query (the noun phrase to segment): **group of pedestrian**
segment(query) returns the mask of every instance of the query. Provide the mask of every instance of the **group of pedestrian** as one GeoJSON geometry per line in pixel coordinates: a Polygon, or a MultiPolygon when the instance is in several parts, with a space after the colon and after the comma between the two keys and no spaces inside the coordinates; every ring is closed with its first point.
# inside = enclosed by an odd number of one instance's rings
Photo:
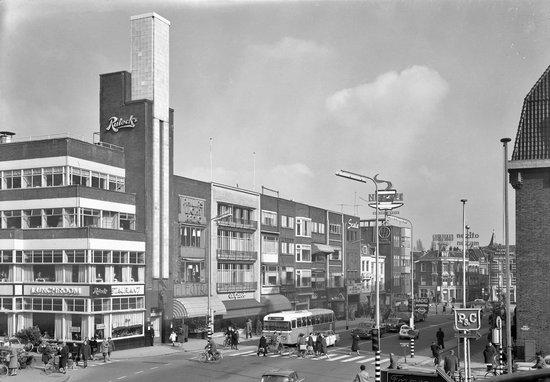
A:
{"type": "Polygon", "coordinates": [[[239,337],[239,333],[237,329],[236,328],[232,326],[228,326],[227,330],[226,331],[226,338],[228,341],[230,345],[231,349],[235,349],[238,350],[239,337]]]}
{"type": "Polygon", "coordinates": [[[302,332],[297,339],[297,344],[299,351],[300,356],[303,357],[308,354],[316,355],[317,357],[322,356],[326,356],[328,359],[327,344],[326,337],[321,333],[311,333],[306,337],[302,332]]]}

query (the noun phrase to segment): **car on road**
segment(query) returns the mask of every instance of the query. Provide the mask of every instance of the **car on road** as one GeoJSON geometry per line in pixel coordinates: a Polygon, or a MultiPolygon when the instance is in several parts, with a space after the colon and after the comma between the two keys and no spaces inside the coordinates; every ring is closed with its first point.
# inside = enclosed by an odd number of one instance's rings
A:
{"type": "Polygon", "coordinates": [[[399,338],[402,339],[412,339],[410,338],[418,339],[419,337],[419,330],[415,329],[412,329],[410,326],[406,325],[402,325],[399,331],[399,338]]]}
{"type": "MultiPolygon", "coordinates": [[[[372,335],[372,331],[375,329],[376,325],[374,321],[365,321],[367,322],[363,322],[359,323],[358,327],[352,330],[351,334],[356,334],[362,339],[371,339],[372,335]]],[[[380,336],[381,336],[386,333],[387,329],[385,323],[380,323],[380,336]]]]}
{"type": "Polygon", "coordinates": [[[296,371],[290,370],[285,370],[278,369],[274,370],[267,371],[261,376],[260,382],[304,382],[305,379],[299,377],[296,371]]]}
{"type": "Polygon", "coordinates": [[[389,317],[385,322],[386,331],[389,332],[399,332],[401,325],[403,324],[401,319],[397,317],[389,317]]]}

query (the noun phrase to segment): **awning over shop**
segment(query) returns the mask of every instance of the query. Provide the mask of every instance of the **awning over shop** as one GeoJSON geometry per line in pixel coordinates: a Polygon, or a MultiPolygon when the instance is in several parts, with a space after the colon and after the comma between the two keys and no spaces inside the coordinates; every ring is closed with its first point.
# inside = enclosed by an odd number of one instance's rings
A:
{"type": "Polygon", "coordinates": [[[312,243],[311,247],[312,253],[330,253],[334,252],[335,248],[332,246],[324,244],[312,243]]]}
{"type": "MultiPolygon", "coordinates": [[[[173,316],[175,319],[180,318],[186,318],[207,316],[208,298],[204,296],[202,297],[175,298],[173,304],[173,316]]],[[[212,309],[215,315],[225,315],[227,312],[226,307],[218,297],[212,296],[210,300],[212,309]]]]}
{"type": "Polygon", "coordinates": [[[247,317],[259,315],[262,310],[263,306],[262,304],[254,299],[243,299],[239,300],[234,300],[222,301],[227,311],[224,315],[223,319],[242,317],[247,317]]]}
{"type": "Polygon", "coordinates": [[[266,295],[261,297],[261,304],[264,305],[264,310],[266,314],[274,312],[284,311],[287,310],[291,310],[291,306],[290,302],[287,297],[280,294],[274,294],[272,295],[266,295]]]}

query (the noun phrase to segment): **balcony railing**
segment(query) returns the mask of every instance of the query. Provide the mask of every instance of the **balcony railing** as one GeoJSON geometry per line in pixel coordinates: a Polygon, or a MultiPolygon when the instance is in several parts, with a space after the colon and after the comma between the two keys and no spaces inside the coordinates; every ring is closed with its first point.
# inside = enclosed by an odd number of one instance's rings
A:
{"type": "Polygon", "coordinates": [[[249,251],[233,250],[217,249],[217,257],[219,260],[238,261],[243,261],[256,262],[258,255],[256,251],[249,251]]]}
{"type": "Polygon", "coordinates": [[[237,228],[256,230],[259,222],[252,220],[233,217],[229,217],[217,221],[218,225],[221,226],[237,228]]]}
{"type": "Polygon", "coordinates": [[[200,296],[206,296],[208,292],[207,293],[208,285],[205,283],[183,283],[181,284],[174,284],[174,297],[200,296]]]}
{"type": "Polygon", "coordinates": [[[220,293],[236,292],[255,291],[257,288],[257,282],[243,282],[239,283],[217,283],[217,292],[220,293]]]}

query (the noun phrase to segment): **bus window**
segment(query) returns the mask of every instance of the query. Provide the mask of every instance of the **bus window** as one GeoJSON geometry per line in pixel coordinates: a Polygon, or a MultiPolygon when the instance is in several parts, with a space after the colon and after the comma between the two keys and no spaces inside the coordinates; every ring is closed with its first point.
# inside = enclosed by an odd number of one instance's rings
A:
{"type": "Polygon", "coordinates": [[[302,326],[302,322],[301,318],[297,318],[296,323],[297,321],[297,327],[301,327],[302,326]]]}
{"type": "Polygon", "coordinates": [[[307,317],[307,322],[308,326],[311,326],[312,324],[312,317],[310,316],[307,317]]]}
{"type": "Polygon", "coordinates": [[[264,330],[271,331],[290,331],[290,322],[286,321],[266,321],[268,320],[264,321],[264,330]]]}
{"type": "Polygon", "coordinates": [[[296,320],[292,320],[292,328],[296,328],[296,320]]]}

